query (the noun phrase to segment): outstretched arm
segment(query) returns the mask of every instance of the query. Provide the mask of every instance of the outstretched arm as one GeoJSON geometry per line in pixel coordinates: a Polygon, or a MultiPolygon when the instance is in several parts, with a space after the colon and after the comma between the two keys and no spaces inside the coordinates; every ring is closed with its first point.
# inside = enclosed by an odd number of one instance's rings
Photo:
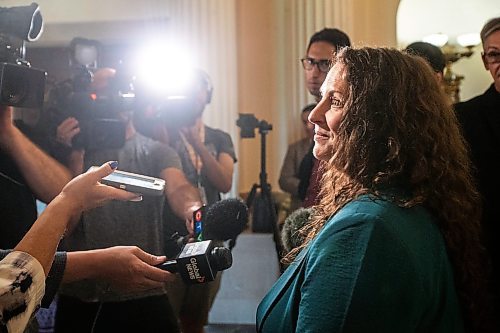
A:
{"type": "Polygon", "coordinates": [[[51,201],[42,214],[35,222],[31,228],[18,244],[13,251],[0,261],[0,330],[19,331],[23,330],[42,299],[45,287],[44,281],[52,264],[55,251],[69,221],[84,210],[94,207],[109,199],[128,200],[136,198],[135,194],[100,184],[99,180],[114,171],[110,164],[105,164],[96,170],[77,177],[68,183],[57,197],[51,201]]]}
{"type": "Polygon", "coordinates": [[[166,260],[166,256],[156,256],[145,252],[139,248],[134,246],[117,246],[109,248],[85,251],[67,252],[67,259],[66,268],[63,278],[63,283],[68,283],[78,281],[85,279],[93,279],[107,282],[112,290],[127,293],[139,291],[143,291],[162,287],[165,282],[171,281],[175,278],[175,274],[153,267],[162,263],[166,260]]]}
{"type": "Polygon", "coordinates": [[[65,231],[69,221],[74,217],[79,215],[82,211],[97,206],[110,199],[125,200],[130,200],[136,198],[136,194],[131,193],[100,184],[99,180],[108,175],[114,170],[108,163],[95,170],[90,171],[75,178],[64,187],[62,191],[55,199],[50,202],[41,215],[35,222],[31,228],[14,249],[16,251],[20,251],[28,253],[39,261],[47,275],[52,263],[55,251],[65,231]]]}
{"type": "MultiPolygon", "coordinates": [[[[160,175],[166,182],[165,196],[174,212],[178,217],[188,221],[192,221],[192,215],[194,211],[202,206],[200,195],[197,189],[190,184],[181,170],[173,167],[162,170],[160,175]]],[[[189,233],[193,232],[192,226],[189,222],[188,229],[189,233]]]]}
{"type": "Polygon", "coordinates": [[[12,107],[0,106],[0,149],[11,157],[16,164],[26,180],[28,185],[37,198],[45,202],[49,202],[60,192],[63,187],[71,178],[70,172],[63,166],[44,152],[26,137],[12,122],[12,107]]]}

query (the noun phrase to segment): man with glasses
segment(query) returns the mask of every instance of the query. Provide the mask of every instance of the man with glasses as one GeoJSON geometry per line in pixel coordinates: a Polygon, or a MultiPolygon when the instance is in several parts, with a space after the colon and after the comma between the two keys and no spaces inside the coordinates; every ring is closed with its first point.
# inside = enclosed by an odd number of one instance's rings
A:
{"type": "Polygon", "coordinates": [[[500,243],[498,238],[500,234],[500,220],[498,216],[498,208],[500,204],[500,165],[497,161],[500,154],[500,16],[488,21],[483,27],[480,34],[483,46],[482,58],[485,69],[489,71],[494,81],[484,93],[467,101],[456,104],[455,108],[463,129],[463,133],[469,145],[475,167],[480,193],[483,199],[483,208],[482,227],[485,240],[485,244],[490,256],[492,265],[492,285],[495,290],[494,298],[497,314],[500,309],[500,265],[500,243]]]}
{"type": "MultiPolygon", "coordinates": [[[[331,28],[325,28],[313,34],[309,41],[305,56],[301,60],[304,71],[306,86],[310,94],[315,97],[316,102],[319,102],[321,98],[320,88],[323,83],[330,68],[332,56],[338,49],[351,45],[348,35],[339,29],[331,28]]],[[[298,191],[299,197],[303,202],[303,207],[309,207],[317,203],[317,197],[320,186],[317,186],[319,161],[312,154],[312,145],[307,153],[302,160],[299,169],[299,175],[300,181],[298,191]]]]}
{"type": "Polygon", "coordinates": [[[306,81],[307,90],[315,97],[317,103],[321,98],[319,90],[330,68],[331,60],[332,56],[339,48],[351,45],[349,38],[345,33],[340,30],[332,28],[325,28],[312,35],[307,48],[305,57],[301,59],[306,81]]]}

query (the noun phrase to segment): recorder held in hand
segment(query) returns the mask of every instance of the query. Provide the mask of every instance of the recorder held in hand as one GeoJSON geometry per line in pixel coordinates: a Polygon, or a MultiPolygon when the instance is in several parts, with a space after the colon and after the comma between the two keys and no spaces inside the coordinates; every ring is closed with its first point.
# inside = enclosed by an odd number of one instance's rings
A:
{"type": "MultiPolygon", "coordinates": [[[[101,180],[101,183],[128,191],[146,196],[158,196],[163,195],[165,186],[165,181],[162,179],[138,174],[117,170],[115,171],[101,180]]],[[[94,165],[90,169],[96,168],[94,165]]]]}

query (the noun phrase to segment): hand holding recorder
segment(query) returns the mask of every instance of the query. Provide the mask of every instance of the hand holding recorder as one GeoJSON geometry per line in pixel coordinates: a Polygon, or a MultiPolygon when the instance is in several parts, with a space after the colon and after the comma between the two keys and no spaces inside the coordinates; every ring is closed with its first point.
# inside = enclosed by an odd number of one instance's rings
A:
{"type": "MultiPolygon", "coordinates": [[[[165,187],[165,181],[162,179],[138,174],[117,170],[102,179],[101,183],[131,192],[147,196],[158,196],[163,195],[165,187]]],[[[96,168],[94,165],[89,170],[96,168]]]]}

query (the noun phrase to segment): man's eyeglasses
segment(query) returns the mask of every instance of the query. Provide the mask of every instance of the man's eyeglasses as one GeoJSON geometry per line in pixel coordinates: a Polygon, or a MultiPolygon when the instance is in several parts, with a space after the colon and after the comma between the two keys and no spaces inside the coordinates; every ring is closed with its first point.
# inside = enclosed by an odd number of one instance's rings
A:
{"type": "Polygon", "coordinates": [[[310,58],[302,58],[301,61],[302,65],[305,70],[312,70],[314,67],[316,65],[320,71],[325,73],[329,71],[331,65],[331,61],[323,59],[324,60],[317,60],[310,58]]]}
{"type": "Polygon", "coordinates": [[[487,53],[484,53],[483,55],[485,59],[488,64],[499,63],[500,63],[500,52],[495,51],[491,51],[487,53]]]}

